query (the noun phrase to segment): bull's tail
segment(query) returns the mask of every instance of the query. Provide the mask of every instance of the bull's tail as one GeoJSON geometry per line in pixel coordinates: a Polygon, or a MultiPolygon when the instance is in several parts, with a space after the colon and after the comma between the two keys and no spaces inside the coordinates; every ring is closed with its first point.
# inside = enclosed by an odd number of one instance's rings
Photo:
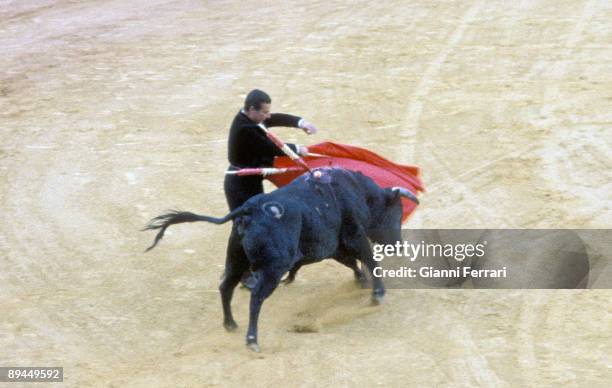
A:
{"type": "Polygon", "coordinates": [[[160,229],[154,240],[153,244],[144,251],[147,252],[154,248],[162,238],[166,230],[170,225],[188,222],[196,222],[201,221],[210,222],[216,224],[222,224],[237,217],[245,213],[245,209],[240,207],[221,218],[216,218],[203,215],[199,215],[194,213],[172,210],[167,213],[158,216],[150,220],[148,224],[141,231],[160,229]]]}

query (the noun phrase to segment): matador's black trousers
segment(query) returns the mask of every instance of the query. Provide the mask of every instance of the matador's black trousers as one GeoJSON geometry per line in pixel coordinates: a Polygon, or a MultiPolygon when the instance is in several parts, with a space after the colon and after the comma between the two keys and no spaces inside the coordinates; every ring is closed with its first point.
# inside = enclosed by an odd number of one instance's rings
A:
{"type": "MultiPolygon", "coordinates": [[[[230,211],[232,211],[239,207],[250,198],[256,195],[264,192],[263,187],[263,178],[260,176],[248,176],[226,175],[224,182],[224,190],[226,198],[230,211]]],[[[234,243],[230,237],[227,249],[227,255],[242,255],[243,257],[235,259],[247,260],[246,255],[242,249],[234,246],[234,243]]],[[[251,271],[246,271],[242,277],[241,282],[244,286],[250,289],[254,286],[256,279],[251,275],[251,271]]],[[[229,170],[236,170],[236,167],[230,166],[229,170]]],[[[232,229],[232,236],[234,232],[232,229]]]]}

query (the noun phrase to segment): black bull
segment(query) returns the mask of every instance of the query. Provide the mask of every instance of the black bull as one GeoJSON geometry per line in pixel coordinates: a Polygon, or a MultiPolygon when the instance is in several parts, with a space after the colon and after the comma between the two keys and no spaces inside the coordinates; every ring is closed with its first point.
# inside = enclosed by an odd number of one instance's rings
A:
{"type": "MultiPolygon", "coordinates": [[[[257,327],[258,317],[263,301],[274,291],[284,274],[290,271],[291,280],[300,266],[332,257],[354,270],[357,277],[361,275],[356,262],[361,261],[370,273],[379,265],[373,260],[369,239],[378,243],[392,243],[401,239],[402,195],[417,203],[417,198],[404,188],[382,188],[361,173],[336,168],[318,169],[319,178],[312,174],[304,174],[288,185],[269,193],[255,196],[223,218],[215,218],[187,212],[170,212],[152,219],[145,229],[160,229],[150,250],[159,242],[168,226],[185,222],[204,221],[221,224],[230,220],[234,222],[228,246],[224,277],[220,286],[225,328],[231,331],[237,328],[231,310],[231,301],[234,289],[244,272],[251,269],[257,282],[251,291],[249,326],[247,334],[247,346],[258,352],[257,327]]],[[[381,303],[385,291],[381,278],[372,276],[373,282],[372,303],[381,303]]]]}

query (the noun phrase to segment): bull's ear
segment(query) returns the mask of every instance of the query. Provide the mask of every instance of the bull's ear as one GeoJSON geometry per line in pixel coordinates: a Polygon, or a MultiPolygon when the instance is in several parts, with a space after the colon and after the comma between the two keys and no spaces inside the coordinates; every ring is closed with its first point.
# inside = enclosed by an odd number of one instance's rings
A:
{"type": "Polygon", "coordinates": [[[399,191],[395,190],[392,188],[386,188],[385,191],[385,204],[388,206],[392,204],[393,204],[400,199],[400,195],[399,191]]]}

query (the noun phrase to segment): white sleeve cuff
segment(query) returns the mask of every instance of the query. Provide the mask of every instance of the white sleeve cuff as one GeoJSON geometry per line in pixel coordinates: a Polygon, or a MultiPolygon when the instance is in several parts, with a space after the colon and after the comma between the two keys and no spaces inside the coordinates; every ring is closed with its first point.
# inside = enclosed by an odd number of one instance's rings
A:
{"type": "Polygon", "coordinates": [[[306,120],[303,118],[301,118],[298,122],[298,126],[299,128],[303,128],[303,124],[304,124],[306,120]]]}

